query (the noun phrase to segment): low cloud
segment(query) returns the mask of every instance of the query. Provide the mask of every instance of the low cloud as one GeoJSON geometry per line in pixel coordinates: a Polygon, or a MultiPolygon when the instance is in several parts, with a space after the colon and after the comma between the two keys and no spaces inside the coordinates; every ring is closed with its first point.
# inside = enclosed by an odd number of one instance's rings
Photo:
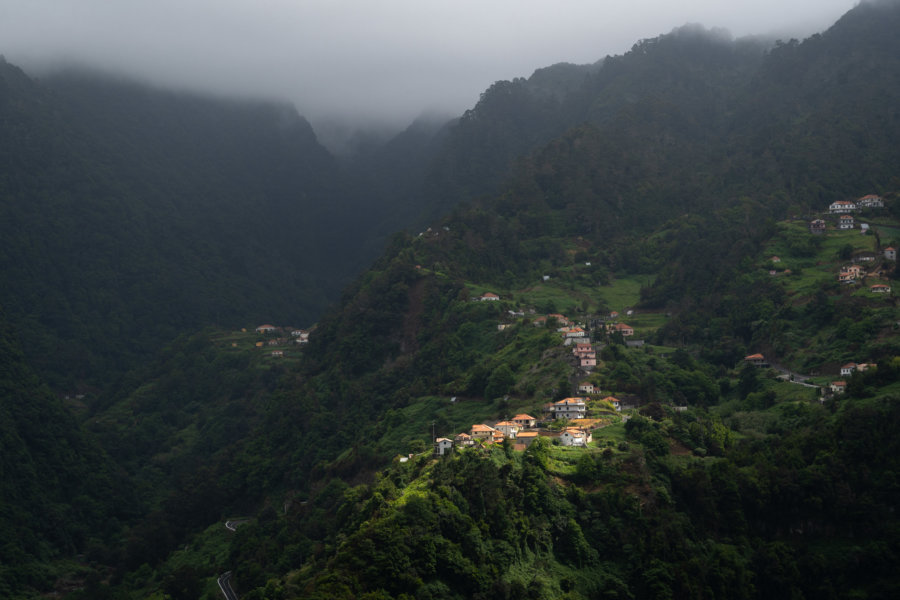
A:
{"type": "Polygon", "coordinates": [[[665,0],[598,1],[594,0],[453,0],[383,0],[121,0],[0,0],[0,54],[34,72],[62,62],[90,65],[154,83],[222,94],[279,98],[293,102],[309,118],[406,123],[425,109],[457,114],[474,105],[480,93],[496,80],[530,75],[534,69],[558,62],[591,63],[609,54],[623,54],[638,40],[656,36],[688,22],[728,29],[735,37],[773,32],[801,36],[824,29],[857,3],[853,0],[686,0],[680,4],[665,0]]]}

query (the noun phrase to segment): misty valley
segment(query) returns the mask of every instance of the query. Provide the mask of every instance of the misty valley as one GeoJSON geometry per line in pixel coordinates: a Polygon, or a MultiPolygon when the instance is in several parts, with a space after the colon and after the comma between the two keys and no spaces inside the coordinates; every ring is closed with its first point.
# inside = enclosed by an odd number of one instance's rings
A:
{"type": "Polygon", "coordinates": [[[294,106],[284,102],[215,97],[151,86],[85,68],[66,67],[39,77],[0,57],[0,597],[12,600],[415,599],[900,598],[900,304],[900,37],[900,2],[864,0],[828,28],[803,40],[738,39],[692,24],[634,44],[630,51],[583,65],[561,63],[491,85],[472,108],[453,118],[421,117],[396,134],[347,136],[337,153],[294,106]]]}

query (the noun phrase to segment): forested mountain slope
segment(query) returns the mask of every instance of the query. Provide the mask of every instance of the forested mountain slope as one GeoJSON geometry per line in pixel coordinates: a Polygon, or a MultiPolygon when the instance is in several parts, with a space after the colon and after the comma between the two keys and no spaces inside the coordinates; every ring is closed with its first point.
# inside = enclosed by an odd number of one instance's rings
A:
{"type": "Polygon", "coordinates": [[[0,596],[11,598],[22,589],[45,589],[53,584],[58,574],[50,566],[55,561],[73,556],[118,535],[121,522],[136,515],[133,504],[135,499],[125,475],[110,459],[93,437],[82,430],[69,405],[51,393],[29,368],[12,330],[0,312],[0,535],[4,541],[0,548],[0,596]]]}
{"type": "Polygon", "coordinates": [[[243,319],[292,321],[298,326],[312,322],[358,265],[352,235],[361,225],[352,219],[334,160],[316,141],[310,126],[290,106],[208,99],[147,88],[86,73],[65,73],[38,83],[7,62],[2,64],[2,127],[4,166],[0,189],[3,235],[1,301],[22,338],[27,357],[61,389],[87,383],[96,386],[182,332],[243,319]],[[338,241],[330,232],[345,229],[352,237],[338,241]]]}
{"type": "MultiPolygon", "coordinates": [[[[863,3],[823,35],[763,52],[690,29],[640,43],[629,55],[566,71],[559,94],[545,71],[529,92],[544,99],[524,112],[549,115],[524,145],[524,129],[487,134],[503,163],[533,143],[533,150],[480,189],[499,186],[499,193],[462,204],[418,236],[401,234],[323,317],[302,348],[252,331],[254,311],[241,324],[251,331],[210,330],[185,336],[93,401],[83,423],[143,493],[117,540],[99,543],[87,570],[112,575],[98,588],[111,597],[218,595],[213,576],[231,569],[243,597],[535,597],[891,597],[896,591],[897,521],[890,504],[895,492],[898,377],[897,306],[894,296],[836,282],[838,269],[855,257],[872,254],[868,278],[891,283],[898,272],[883,251],[900,237],[896,177],[897,63],[892,39],[878,44],[897,23],[898,3],[863,3]],[[584,382],[603,391],[589,400],[596,438],[575,451],[542,442],[527,452],[502,443],[431,460],[431,436],[449,436],[526,411],[546,421],[547,438],[558,438],[566,420],[547,417],[545,405],[578,393],[584,382]],[[844,397],[780,379],[778,371],[744,365],[743,356],[760,351],[827,388],[847,361],[877,365],[846,380],[844,397]],[[857,215],[872,232],[837,231],[829,202],[879,193],[887,206],[857,215]],[[577,322],[596,345],[596,367],[584,371],[556,328],[560,318],[577,322]],[[228,542],[211,532],[217,519],[253,516],[228,542]],[[814,239],[805,217],[829,218],[828,233],[814,239]],[[627,426],[606,393],[632,405],[627,426]],[[626,322],[644,345],[625,346],[626,322]],[[473,302],[488,291],[500,298],[473,302]]],[[[430,134],[410,131],[394,156],[413,156],[418,146],[441,158],[430,134]]],[[[447,176],[465,200],[480,177],[447,176]]],[[[451,150],[467,126],[464,120],[439,132],[451,150]]],[[[73,592],[72,600],[90,597],[94,590],[73,592]]]]}

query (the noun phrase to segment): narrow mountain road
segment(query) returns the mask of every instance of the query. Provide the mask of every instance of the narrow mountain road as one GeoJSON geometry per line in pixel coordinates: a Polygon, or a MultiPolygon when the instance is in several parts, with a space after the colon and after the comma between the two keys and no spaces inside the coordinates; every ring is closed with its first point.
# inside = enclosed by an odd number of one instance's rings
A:
{"type": "MultiPolygon", "coordinates": [[[[218,586],[227,600],[239,600],[238,596],[231,585],[232,571],[225,572],[217,580],[218,586]]],[[[249,521],[249,519],[235,519],[225,521],[225,527],[230,531],[234,532],[238,526],[249,521]]]]}
{"type": "Polygon", "coordinates": [[[805,375],[793,372],[785,367],[770,361],[770,367],[778,371],[782,374],[781,377],[786,381],[807,387],[818,388],[819,386],[812,384],[806,382],[810,377],[809,375],[805,375]]]}
{"type": "Polygon", "coordinates": [[[227,600],[240,600],[231,586],[232,571],[228,571],[220,576],[217,581],[221,591],[227,600]]]}

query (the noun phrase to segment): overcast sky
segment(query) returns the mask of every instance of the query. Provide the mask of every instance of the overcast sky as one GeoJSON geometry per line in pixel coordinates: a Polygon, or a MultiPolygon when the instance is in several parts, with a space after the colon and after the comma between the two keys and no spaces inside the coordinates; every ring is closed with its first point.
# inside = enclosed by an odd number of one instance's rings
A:
{"type": "Polygon", "coordinates": [[[475,104],[480,93],[496,80],[529,75],[537,68],[560,62],[591,63],[607,55],[625,53],[636,41],[666,33],[689,22],[728,29],[735,37],[773,32],[799,37],[823,30],[857,4],[857,0],[226,0],[0,0],[0,55],[32,72],[45,62],[67,59],[127,73],[143,80],[220,93],[238,92],[290,100],[312,121],[331,115],[408,121],[424,110],[442,110],[456,115],[475,104]]]}

